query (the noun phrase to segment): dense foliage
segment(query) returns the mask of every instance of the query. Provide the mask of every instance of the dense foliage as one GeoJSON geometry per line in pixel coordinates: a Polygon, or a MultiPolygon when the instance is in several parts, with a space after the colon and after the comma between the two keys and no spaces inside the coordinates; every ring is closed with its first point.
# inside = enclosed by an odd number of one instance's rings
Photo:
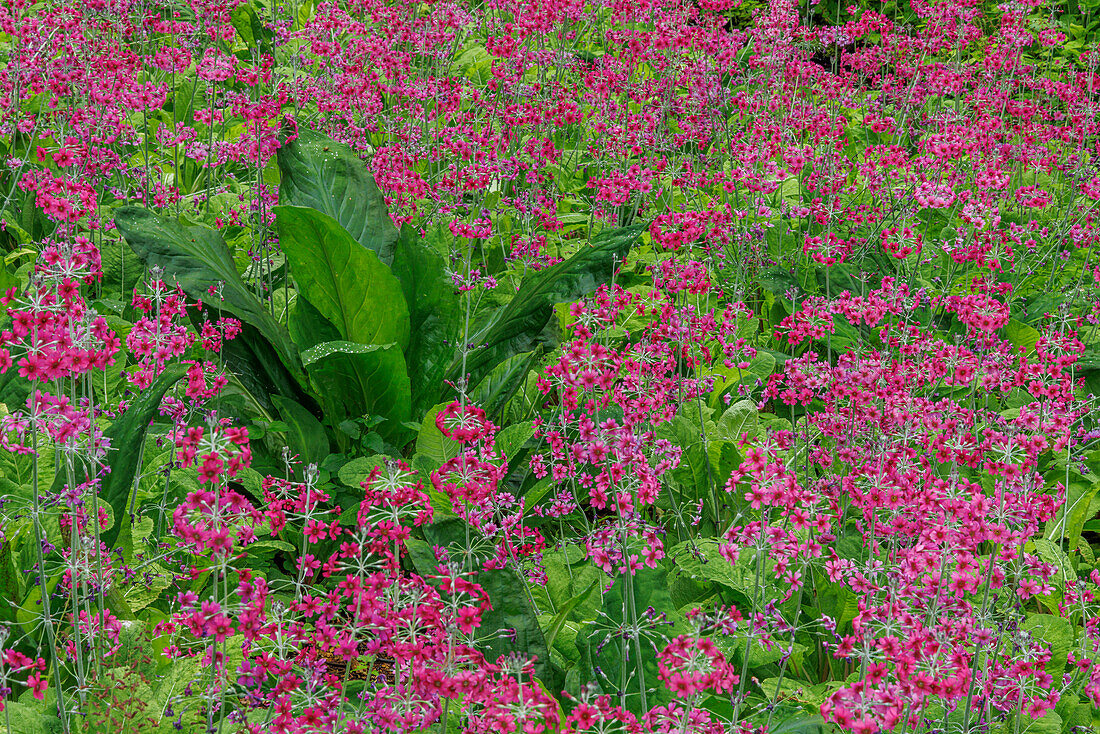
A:
{"type": "Polygon", "coordinates": [[[914,0],[887,3],[706,0],[438,0],[427,2],[276,0],[5,0],[0,9],[0,311],[0,707],[8,732],[613,732],[677,734],[862,732],[1080,733],[1100,730],[1100,430],[1100,259],[1100,52],[1097,2],[914,0]]]}

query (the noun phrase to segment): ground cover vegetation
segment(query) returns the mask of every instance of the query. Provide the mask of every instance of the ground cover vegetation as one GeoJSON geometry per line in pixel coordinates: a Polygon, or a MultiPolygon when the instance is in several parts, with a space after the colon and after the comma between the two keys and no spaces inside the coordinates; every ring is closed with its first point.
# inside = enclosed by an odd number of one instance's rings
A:
{"type": "Polygon", "coordinates": [[[802,4],[724,0],[437,0],[430,2],[275,0],[5,0],[0,10],[0,707],[7,732],[567,732],[693,734],[930,733],[1075,734],[1100,730],[1100,425],[1099,257],[1100,103],[1097,3],[930,1],[802,4]]]}

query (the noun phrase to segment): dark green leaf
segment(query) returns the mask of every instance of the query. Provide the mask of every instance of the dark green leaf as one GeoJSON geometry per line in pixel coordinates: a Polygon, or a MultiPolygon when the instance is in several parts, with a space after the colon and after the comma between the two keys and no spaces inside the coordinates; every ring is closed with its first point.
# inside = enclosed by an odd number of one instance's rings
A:
{"type": "Polygon", "coordinates": [[[777,267],[775,267],[759,274],[756,279],[758,284],[764,289],[779,298],[786,298],[786,294],[789,290],[798,288],[798,284],[794,277],[787,271],[777,267]]]}
{"type": "Polygon", "coordinates": [[[584,678],[588,673],[604,692],[617,696],[624,692],[626,709],[639,714],[656,704],[664,704],[672,700],[672,694],[659,682],[656,656],[652,655],[652,645],[660,648],[661,636],[674,636],[686,630],[686,621],[674,607],[668,589],[667,572],[661,567],[655,569],[643,568],[632,578],[633,604],[629,603],[628,583],[625,576],[620,576],[604,596],[602,610],[607,619],[599,624],[591,624],[578,635],[577,642],[582,658],[577,667],[584,678]],[[618,631],[631,626],[630,608],[640,611],[651,608],[656,615],[664,614],[669,625],[642,631],[637,644],[629,635],[626,639],[627,655],[623,654],[623,640],[618,631]],[[645,706],[641,694],[643,679],[646,691],[645,706]],[[625,691],[621,688],[624,677],[627,682],[625,691]]]}
{"type": "Polygon", "coordinates": [[[337,328],[304,298],[298,298],[289,313],[288,322],[288,329],[295,343],[300,349],[305,350],[323,342],[334,341],[341,341],[341,336],[337,328]]]}
{"type": "Polygon", "coordinates": [[[113,547],[123,524],[122,520],[129,511],[128,507],[141,453],[136,448],[144,443],[147,428],[159,409],[164,394],[186,374],[186,366],[179,364],[169,364],[158,378],[146,389],[137,394],[124,413],[105,429],[104,436],[109,442],[110,448],[106,459],[112,470],[103,477],[100,489],[100,497],[111,506],[115,520],[112,526],[103,532],[101,539],[109,549],[113,547]]]}
{"type": "Polygon", "coordinates": [[[382,416],[385,420],[377,429],[384,438],[393,439],[407,430],[401,425],[409,419],[411,400],[408,373],[403,355],[397,345],[361,344],[340,341],[318,344],[302,354],[312,384],[324,411],[325,416],[334,426],[345,420],[371,415],[382,416]]]}
{"type": "Polygon", "coordinates": [[[768,729],[771,734],[820,734],[827,731],[826,724],[823,718],[817,714],[809,715],[800,713],[779,721],[777,725],[768,729]]]}
{"type": "Polygon", "coordinates": [[[445,262],[436,250],[424,242],[412,228],[407,226],[402,229],[393,263],[393,272],[399,280],[409,311],[411,334],[406,354],[406,361],[415,367],[410,376],[413,399],[413,417],[418,418],[441,398],[444,376],[452,360],[461,328],[459,299],[445,271],[445,262]]]}
{"type": "Polygon", "coordinates": [[[341,225],[355,241],[376,254],[383,263],[389,264],[393,262],[399,234],[387,210],[383,196],[367,166],[347,145],[333,141],[320,133],[301,126],[295,139],[283,145],[277,152],[277,160],[282,178],[279,190],[279,204],[312,208],[327,215],[341,225]]]}
{"type": "Polygon", "coordinates": [[[409,344],[410,329],[409,314],[399,282],[375,253],[356,242],[338,222],[326,214],[304,207],[279,206],[275,208],[280,244],[290,263],[300,297],[307,300],[338,329],[343,339],[360,344],[397,344],[403,350],[409,344]]]}
{"type": "MultiPolygon", "coordinates": [[[[227,368],[238,378],[241,386],[262,409],[270,413],[276,409],[270,398],[275,395],[282,395],[290,398],[312,410],[316,409],[316,403],[304,389],[305,375],[298,379],[287,369],[269,340],[254,327],[246,323],[242,323],[241,331],[236,338],[223,343],[221,355],[227,368]]],[[[189,315],[196,329],[200,328],[203,320],[218,318],[207,306],[201,312],[189,309],[189,315]]],[[[298,360],[299,370],[301,365],[299,355],[298,360]]]]}
{"type": "Polygon", "coordinates": [[[285,397],[274,395],[272,399],[289,429],[287,435],[290,449],[297,455],[304,464],[319,464],[328,454],[330,446],[324,427],[310,411],[298,403],[285,397]]]}
{"type": "Polygon", "coordinates": [[[682,456],[679,466],[670,473],[684,493],[685,499],[692,501],[707,498],[711,490],[711,479],[708,458],[703,449],[700,430],[696,424],[681,415],[677,415],[672,420],[657,427],[656,434],[658,438],[666,439],[682,448],[682,456]]]}
{"type": "Polygon", "coordinates": [[[470,391],[470,401],[483,408],[488,416],[498,418],[509,400],[514,397],[524,382],[528,373],[534,368],[544,349],[540,345],[533,352],[517,354],[506,359],[494,367],[476,387],[470,391]]]}
{"type": "MultiPolygon", "coordinates": [[[[4,539],[0,544],[0,594],[4,600],[13,600],[22,598],[23,594],[21,576],[16,570],[12,548],[12,540],[4,539]]],[[[14,621],[14,609],[5,604],[0,606],[0,618],[9,621],[14,621]]]]}
{"type": "Polygon", "coordinates": [[[564,682],[558,672],[551,666],[549,648],[538,622],[537,613],[529,598],[524,586],[527,582],[510,569],[481,570],[475,579],[488,595],[493,608],[482,616],[481,625],[478,631],[480,647],[487,659],[494,662],[501,656],[516,651],[528,656],[537,657],[535,664],[535,675],[554,693],[560,692],[564,682]]]}
{"type": "MultiPolygon", "coordinates": [[[[524,280],[514,298],[491,313],[487,319],[478,325],[469,341],[479,346],[466,357],[465,370],[471,384],[478,384],[497,364],[518,353],[530,351],[545,338],[544,331],[553,314],[553,305],[574,300],[595,290],[599,285],[608,281],[617,265],[622,263],[630,249],[648,225],[640,223],[621,228],[605,230],[569,259],[533,274],[524,280]]],[[[453,381],[462,377],[463,362],[457,356],[447,372],[448,379],[453,381]]]]}
{"type": "Polygon", "coordinates": [[[669,551],[669,555],[689,577],[706,580],[719,584],[732,592],[732,597],[739,608],[750,608],[756,582],[756,563],[752,553],[742,552],[736,565],[730,563],[719,551],[720,541],[714,538],[703,538],[695,541],[687,541],[676,546],[669,551]]]}
{"type": "Polygon", "coordinates": [[[436,416],[448,404],[442,403],[433,407],[425,416],[416,440],[416,454],[424,460],[430,472],[436,470],[446,461],[458,455],[461,451],[461,445],[443,434],[436,424],[436,416]]]}
{"type": "Polygon", "coordinates": [[[203,227],[184,227],[172,220],[158,215],[140,207],[123,207],[115,213],[115,223],[124,238],[148,266],[159,266],[164,269],[166,282],[176,281],[189,296],[204,303],[214,312],[224,312],[255,328],[274,350],[292,377],[300,381],[303,377],[298,351],[284,328],[245,284],[238,273],[233,258],[217,232],[203,227]],[[222,299],[208,292],[211,286],[222,283],[222,299]]]}
{"type": "Polygon", "coordinates": [[[552,646],[554,641],[572,612],[576,607],[593,595],[598,595],[599,579],[594,579],[587,589],[568,600],[559,607],[551,622],[544,633],[547,646],[552,646]]]}

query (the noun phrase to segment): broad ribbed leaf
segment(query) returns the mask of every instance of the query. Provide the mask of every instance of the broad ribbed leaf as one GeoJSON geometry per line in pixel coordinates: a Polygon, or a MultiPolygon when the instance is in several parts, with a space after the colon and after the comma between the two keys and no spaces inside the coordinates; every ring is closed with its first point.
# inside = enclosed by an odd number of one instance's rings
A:
{"type": "MultiPolygon", "coordinates": [[[[272,412],[276,409],[271,397],[279,395],[295,400],[313,411],[317,411],[317,404],[306,391],[306,378],[303,372],[300,377],[294,376],[285,368],[279,355],[265,336],[254,327],[242,322],[242,328],[236,338],[224,342],[220,353],[225,365],[238,379],[240,384],[263,410],[272,412]]],[[[196,330],[200,329],[203,320],[216,320],[218,316],[215,310],[205,306],[200,312],[189,311],[189,315],[196,330]]]]}
{"type": "Polygon", "coordinates": [[[401,424],[409,419],[411,401],[408,374],[403,354],[396,344],[368,345],[340,341],[320,343],[303,353],[304,362],[327,419],[334,425],[369,414],[382,416],[387,420],[377,428],[384,438],[392,438],[405,430],[401,424]]]}
{"type": "Polygon", "coordinates": [[[402,229],[393,264],[393,271],[399,280],[409,309],[411,335],[405,360],[415,367],[410,374],[414,418],[421,416],[438,401],[442,393],[444,376],[455,352],[455,345],[461,329],[460,302],[454,287],[445,272],[445,262],[438,252],[422,240],[417,232],[409,226],[402,229]]]}
{"type": "Polygon", "coordinates": [[[278,355],[280,361],[297,381],[304,378],[297,349],[286,330],[243,282],[229,251],[217,232],[204,227],[183,227],[177,222],[139,207],[123,207],[115,213],[116,226],[132,248],[147,265],[163,267],[167,283],[177,282],[190,297],[202,302],[215,312],[227,313],[254,327],[278,355]],[[210,287],[221,283],[221,297],[209,293],[210,287]]]}
{"type": "MultiPolygon", "coordinates": [[[[634,224],[626,227],[605,230],[569,259],[531,275],[522,282],[519,290],[511,301],[495,310],[470,336],[469,341],[481,346],[467,355],[465,370],[471,384],[478,384],[497,364],[518,353],[531,351],[538,343],[550,340],[543,333],[553,314],[553,305],[574,300],[594,291],[599,285],[608,281],[617,265],[622,263],[631,247],[646,228],[647,224],[634,224]]],[[[457,356],[447,371],[447,379],[460,379],[463,365],[457,356]]]]}
{"type": "Polygon", "coordinates": [[[280,206],[275,208],[280,244],[289,261],[300,299],[304,298],[338,329],[343,340],[361,344],[397,344],[403,351],[409,342],[410,330],[409,313],[399,281],[375,253],[356,242],[332,216],[306,207],[280,206]]]}
{"type": "Polygon", "coordinates": [[[312,208],[333,218],[360,244],[373,251],[386,264],[393,262],[399,234],[387,210],[384,198],[366,164],[347,146],[306,128],[299,128],[297,138],[282,146],[276,154],[281,176],[279,204],[312,208]]]}

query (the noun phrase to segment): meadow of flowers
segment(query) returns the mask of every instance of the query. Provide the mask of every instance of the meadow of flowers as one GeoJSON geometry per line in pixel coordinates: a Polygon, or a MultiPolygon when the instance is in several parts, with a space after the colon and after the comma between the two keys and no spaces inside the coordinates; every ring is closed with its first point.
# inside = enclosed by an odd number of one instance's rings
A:
{"type": "Polygon", "coordinates": [[[153,732],[647,734],[1081,734],[1100,731],[1100,59],[1100,2],[689,0],[2,0],[0,37],[0,733],[153,732]]]}

